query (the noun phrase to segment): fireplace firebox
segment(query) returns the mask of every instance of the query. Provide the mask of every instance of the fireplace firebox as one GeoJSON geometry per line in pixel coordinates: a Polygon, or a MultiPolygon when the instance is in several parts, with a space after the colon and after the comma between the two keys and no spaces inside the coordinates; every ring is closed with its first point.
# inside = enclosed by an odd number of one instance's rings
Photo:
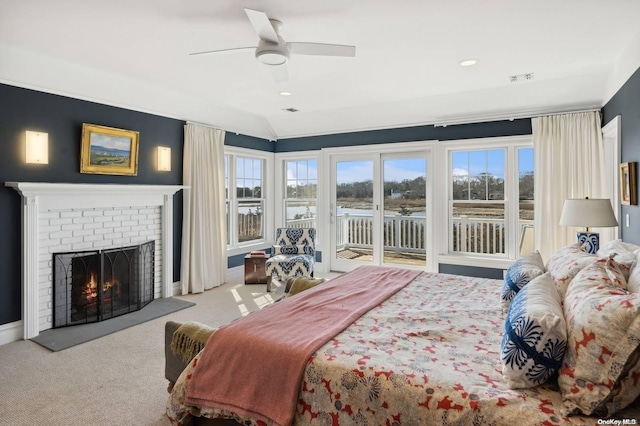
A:
{"type": "Polygon", "coordinates": [[[111,249],[53,254],[53,287],[54,295],[53,328],[97,322],[136,311],[141,309],[154,299],[155,241],[150,241],[139,245],[111,249]]]}

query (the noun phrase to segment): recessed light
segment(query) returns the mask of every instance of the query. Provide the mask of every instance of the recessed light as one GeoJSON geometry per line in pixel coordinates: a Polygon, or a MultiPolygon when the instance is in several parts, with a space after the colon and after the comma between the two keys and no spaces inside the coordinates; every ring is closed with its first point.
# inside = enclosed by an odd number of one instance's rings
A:
{"type": "Polygon", "coordinates": [[[467,59],[459,62],[459,64],[460,66],[467,67],[475,65],[477,62],[477,60],[475,59],[467,59]]]}
{"type": "Polygon", "coordinates": [[[291,92],[287,91],[281,91],[279,94],[282,96],[291,96],[292,94],[291,92]]]}

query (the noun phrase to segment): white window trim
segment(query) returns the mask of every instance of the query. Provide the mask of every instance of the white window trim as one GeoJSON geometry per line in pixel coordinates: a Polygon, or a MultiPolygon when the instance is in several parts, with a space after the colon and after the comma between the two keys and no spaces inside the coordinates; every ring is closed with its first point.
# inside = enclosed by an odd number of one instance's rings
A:
{"type": "Polygon", "coordinates": [[[506,269],[517,257],[517,234],[518,212],[509,201],[518,198],[517,185],[507,185],[505,195],[508,211],[504,213],[508,224],[508,245],[507,253],[503,256],[460,253],[449,253],[449,208],[450,186],[449,177],[451,173],[450,155],[452,151],[461,150],[474,150],[497,149],[508,147],[505,158],[506,162],[505,179],[517,179],[517,148],[524,147],[533,147],[533,139],[531,134],[521,136],[512,136],[458,140],[439,142],[436,154],[435,168],[438,168],[434,185],[434,200],[441,200],[439,209],[435,213],[436,223],[446,223],[448,226],[437,226],[439,234],[437,247],[439,247],[438,263],[502,269],[506,269]]]}
{"type": "MultiPolygon", "coordinates": [[[[331,197],[330,179],[331,175],[331,155],[352,155],[356,158],[363,154],[384,154],[425,151],[431,159],[431,164],[427,164],[427,182],[434,181],[434,186],[427,185],[426,199],[427,205],[431,205],[438,200],[437,165],[440,160],[437,154],[437,148],[441,143],[436,140],[424,140],[422,141],[387,143],[325,148],[321,150],[321,160],[318,164],[319,175],[318,180],[318,216],[317,221],[322,240],[331,242],[330,227],[330,210],[329,206],[331,197]]],[[[438,268],[438,256],[435,254],[439,248],[437,244],[439,240],[433,225],[437,223],[436,219],[438,215],[438,209],[433,207],[433,215],[427,215],[426,225],[427,229],[427,234],[435,237],[426,241],[427,261],[426,271],[437,272],[438,268]]],[[[327,247],[327,256],[330,256],[330,247],[327,247]]]]}
{"type": "MultiPolygon", "coordinates": [[[[264,160],[263,175],[263,189],[264,209],[263,214],[264,220],[263,239],[242,243],[234,243],[232,238],[232,243],[227,246],[227,256],[242,254],[254,249],[261,249],[270,244],[273,238],[269,236],[275,235],[273,211],[275,211],[274,194],[274,162],[275,154],[270,152],[230,146],[225,146],[223,154],[231,156],[229,163],[229,194],[235,194],[236,177],[235,172],[236,163],[234,158],[239,157],[252,158],[264,160]]],[[[237,212],[238,199],[235,195],[231,199],[230,212],[237,212]]],[[[230,219],[230,229],[235,231],[236,221],[233,214],[230,219]]]]}
{"type": "Polygon", "coordinates": [[[318,175],[316,197],[316,212],[317,210],[316,220],[317,222],[320,208],[319,204],[321,163],[321,153],[318,149],[311,151],[304,151],[281,153],[275,154],[275,164],[277,164],[275,172],[275,198],[279,204],[276,208],[274,219],[276,228],[284,226],[286,221],[285,205],[286,197],[285,189],[286,185],[286,168],[285,166],[287,161],[314,160],[317,162],[317,171],[318,175]]]}
{"type": "MultiPolygon", "coordinates": [[[[279,205],[275,209],[274,221],[275,225],[272,235],[275,237],[275,228],[284,226],[285,222],[285,200],[286,172],[285,161],[308,160],[316,160],[318,177],[317,181],[316,204],[316,223],[317,229],[315,247],[316,251],[323,252],[323,248],[322,243],[323,239],[320,233],[322,221],[324,217],[322,199],[322,195],[324,185],[321,176],[323,176],[322,156],[320,150],[312,150],[308,151],[302,151],[278,153],[275,154],[275,163],[277,166],[275,172],[275,199],[279,205]]],[[[314,267],[316,271],[325,273],[328,272],[328,262],[317,262],[314,267]]]]}

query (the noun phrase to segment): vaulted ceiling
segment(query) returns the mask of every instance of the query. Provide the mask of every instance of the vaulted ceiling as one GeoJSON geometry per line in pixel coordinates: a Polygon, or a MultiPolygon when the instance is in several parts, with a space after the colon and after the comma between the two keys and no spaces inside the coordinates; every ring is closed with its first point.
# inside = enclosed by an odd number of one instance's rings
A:
{"type": "Polygon", "coordinates": [[[640,1],[636,0],[487,0],[321,1],[153,0],[1,0],[0,5],[0,82],[212,125],[231,131],[272,140],[292,137],[414,125],[480,121],[601,107],[640,64],[640,1]],[[243,8],[254,9],[282,22],[281,35],[288,41],[356,45],[356,57],[292,55],[287,63],[288,80],[276,82],[269,66],[257,61],[252,49],[205,55],[188,55],[193,52],[256,46],[259,39],[243,8]],[[474,58],[477,64],[463,68],[459,62],[474,58]]]}

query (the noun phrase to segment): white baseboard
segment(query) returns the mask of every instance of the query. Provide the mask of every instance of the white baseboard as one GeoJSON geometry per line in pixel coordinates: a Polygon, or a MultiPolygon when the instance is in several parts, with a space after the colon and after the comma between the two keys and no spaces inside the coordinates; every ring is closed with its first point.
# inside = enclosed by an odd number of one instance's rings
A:
{"type": "Polygon", "coordinates": [[[175,281],[177,282],[173,282],[172,291],[172,296],[181,295],[182,292],[181,287],[181,281],[175,281]]]}
{"type": "Polygon", "coordinates": [[[23,339],[23,321],[17,321],[11,323],[0,325],[0,345],[2,345],[23,339]]]}

